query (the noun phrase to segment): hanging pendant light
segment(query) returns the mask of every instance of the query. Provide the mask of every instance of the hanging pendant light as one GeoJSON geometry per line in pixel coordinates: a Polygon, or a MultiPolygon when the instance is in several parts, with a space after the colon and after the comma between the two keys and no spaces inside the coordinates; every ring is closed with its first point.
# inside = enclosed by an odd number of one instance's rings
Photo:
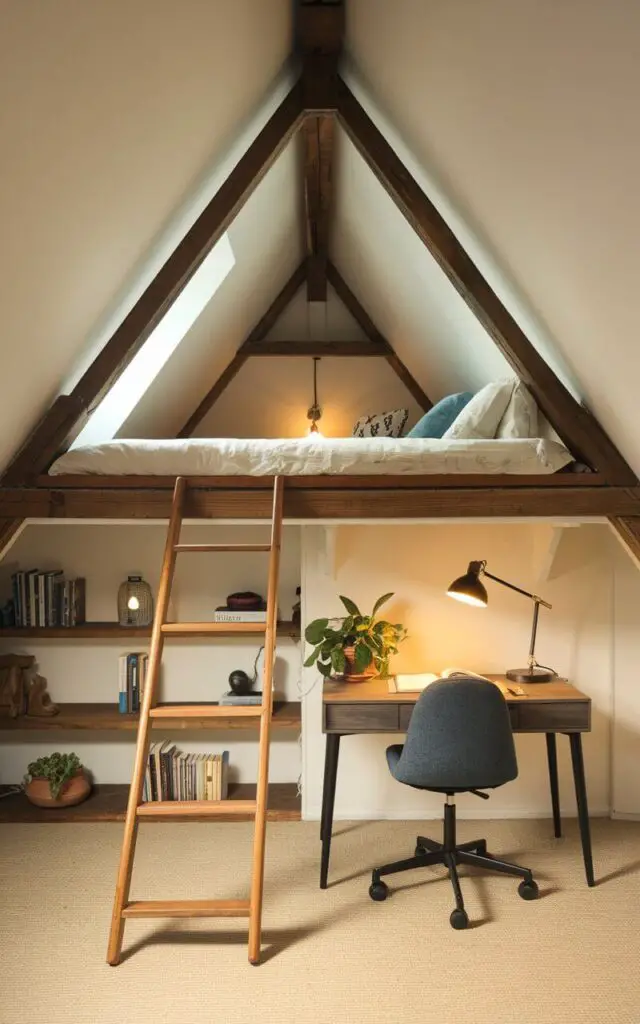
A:
{"type": "Polygon", "coordinates": [[[317,437],[323,436],[318,427],[318,422],[322,416],[322,410],[318,403],[317,392],[317,367],[320,357],[313,357],[313,400],[312,404],[307,411],[307,417],[311,422],[308,433],[317,437]]]}

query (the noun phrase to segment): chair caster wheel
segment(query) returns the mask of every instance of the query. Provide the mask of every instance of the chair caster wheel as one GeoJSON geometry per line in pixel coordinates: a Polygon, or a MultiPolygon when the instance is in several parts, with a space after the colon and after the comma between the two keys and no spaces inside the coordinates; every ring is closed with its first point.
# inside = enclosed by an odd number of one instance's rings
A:
{"type": "Polygon", "coordinates": [[[533,900],[537,898],[539,894],[538,884],[532,879],[529,881],[522,881],[518,887],[518,893],[521,898],[525,900],[533,900]]]}
{"type": "Polygon", "coordinates": [[[378,881],[372,883],[369,889],[370,898],[375,901],[383,901],[388,897],[389,891],[388,886],[382,881],[378,881]]]}
{"type": "Polygon", "coordinates": [[[414,851],[414,855],[415,857],[426,855],[428,851],[423,845],[417,844],[414,851]]]}
{"type": "Polygon", "coordinates": [[[457,930],[461,930],[466,929],[469,925],[469,919],[465,910],[456,908],[450,915],[450,923],[453,928],[457,930]]]}

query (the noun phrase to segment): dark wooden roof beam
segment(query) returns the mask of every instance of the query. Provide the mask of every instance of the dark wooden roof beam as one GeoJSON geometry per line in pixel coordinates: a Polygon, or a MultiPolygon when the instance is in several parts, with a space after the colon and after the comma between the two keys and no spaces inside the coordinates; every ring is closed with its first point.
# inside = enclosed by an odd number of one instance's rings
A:
{"type": "Polygon", "coordinates": [[[334,116],[337,99],[338,61],[343,45],[345,22],[344,4],[340,1],[332,3],[299,1],[296,11],[296,48],[302,59],[303,100],[307,114],[302,128],[304,201],[305,211],[305,238],[307,258],[307,301],[327,302],[327,266],[332,194],[332,173],[334,154],[335,122],[334,116]]]}
{"type": "Polygon", "coordinates": [[[62,396],[58,401],[59,410],[74,414],[52,417],[55,407],[40,422],[3,477],[3,483],[19,483],[43,471],[77,434],[86,418],[99,403],[170,307],[185,285],[230,224],[270,167],[300,126],[304,117],[303,88],[300,79],[271,117],[161,269],[82,377],[69,396],[62,396]]]}
{"type": "Polygon", "coordinates": [[[617,484],[636,484],[637,477],[595,418],[572,395],[540,355],[479,271],[442,217],[341,78],[338,84],[338,118],[349,138],[461,296],[493,339],[511,366],[530,390],[543,413],[575,457],[601,472],[609,482],[617,484]]]}

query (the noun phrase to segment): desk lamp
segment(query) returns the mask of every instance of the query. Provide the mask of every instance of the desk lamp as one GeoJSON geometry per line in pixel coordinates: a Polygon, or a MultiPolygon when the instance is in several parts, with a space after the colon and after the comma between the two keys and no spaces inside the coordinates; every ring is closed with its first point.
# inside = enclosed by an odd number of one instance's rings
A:
{"type": "Polygon", "coordinates": [[[521,683],[538,683],[547,682],[557,678],[555,671],[545,666],[540,666],[534,656],[539,610],[540,604],[551,610],[551,605],[538,596],[528,592],[486,571],[486,561],[471,561],[466,573],[452,582],[447,591],[448,596],[478,607],[486,607],[488,600],[487,591],[479,577],[483,575],[533,600],[534,604],[533,620],[527,668],[510,669],[506,673],[507,679],[521,683]]]}

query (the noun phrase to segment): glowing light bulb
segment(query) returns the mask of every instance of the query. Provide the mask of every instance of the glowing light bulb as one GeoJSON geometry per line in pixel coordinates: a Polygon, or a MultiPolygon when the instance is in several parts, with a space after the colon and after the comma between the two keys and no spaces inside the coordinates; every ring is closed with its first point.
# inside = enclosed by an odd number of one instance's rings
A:
{"type": "Polygon", "coordinates": [[[129,610],[139,610],[140,604],[138,597],[132,594],[128,599],[127,606],[129,610]]]}

